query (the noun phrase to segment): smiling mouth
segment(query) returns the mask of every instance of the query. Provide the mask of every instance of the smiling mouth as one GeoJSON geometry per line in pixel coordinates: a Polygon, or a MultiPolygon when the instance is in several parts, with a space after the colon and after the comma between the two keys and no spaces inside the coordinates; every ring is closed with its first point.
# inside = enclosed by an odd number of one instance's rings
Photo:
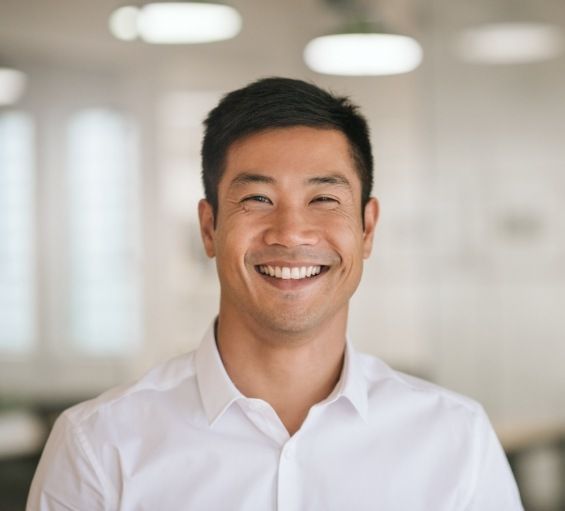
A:
{"type": "Polygon", "coordinates": [[[277,279],[286,280],[301,280],[315,277],[328,270],[329,266],[320,265],[312,266],[291,267],[283,266],[259,265],[255,266],[255,268],[260,274],[277,279]]]}

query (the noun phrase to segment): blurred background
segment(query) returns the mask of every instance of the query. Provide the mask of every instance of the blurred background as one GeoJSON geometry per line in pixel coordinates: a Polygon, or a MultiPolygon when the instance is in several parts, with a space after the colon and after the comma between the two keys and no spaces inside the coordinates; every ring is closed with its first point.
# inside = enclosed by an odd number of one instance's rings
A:
{"type": "Polygon", "coordinates": [[[565,2],[561,0],[231,0],[231,18],[211,23],[219,40],[204,43],[207,13],[196,14],[197,44],[173,39],[191,24],[172,21],[152,27],[148,6],[112,0],[0,0],[0,511],[22,509],[35,465],[52,421],[62,409],[136,377],[160,361],[195,347],[216,313],[219,293],[214,266],[202,253],[195,206],[201,195],[199,152],[203,118],[225,92],[264,76],[281,75],[309,80],[336,93],[350,95],[370,120],[375,157],[375,192],[383,207],[373,255],[352,305],[349,334],[357,348],[379,356],[393,366],[475,398],[484,405],[510,459],[528,511],[565,511],[565,134],[565,2]],[[339,32],[411,36],[386,56],[379,47],[354,51],[360,62],[339,48],[319,49],[317,37],[339,32]]]}

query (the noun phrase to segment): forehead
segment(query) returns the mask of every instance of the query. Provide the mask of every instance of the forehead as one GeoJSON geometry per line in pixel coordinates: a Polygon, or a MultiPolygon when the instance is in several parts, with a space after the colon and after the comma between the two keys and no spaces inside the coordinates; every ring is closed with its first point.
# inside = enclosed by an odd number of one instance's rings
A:
{"type": "Polygon", "coordinates": [[[324,129],[299,126],[295,127],[272,129],[253,134],[234,142],[227,151],[225,169],[222,182],[228,182],[240,173],[253,172],[272,175],[280,179],[298,177],[302,178],[310,174],[320,175],[341,173],[352,182],[359,182],[358,176],[349,142],[343,132],[333,129],[324,129]]]}

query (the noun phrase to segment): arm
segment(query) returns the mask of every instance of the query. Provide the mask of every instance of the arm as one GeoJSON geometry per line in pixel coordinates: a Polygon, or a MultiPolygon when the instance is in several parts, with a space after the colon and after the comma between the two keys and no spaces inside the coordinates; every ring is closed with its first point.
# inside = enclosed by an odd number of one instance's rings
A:
{"type": "Polygon", "coordinates": [[[523,511],[518,490],[505,454],[486,415],[482,410],[478,422],[476,435],[477,435],[479,451],[478,455],[479,461],[476,477],[476,483],[468,506],[465,511],[523,511]]]}
{"type": "Polygon", "coordinates": [[[105,501],[104,479],[102,471],[96,462],[87,439],[78,426],[73,424],[64,413],[56,422],[45,447],[32,483],[26,507],[26,511],[77,511],[81,510],[100,511],[107,509],[105,501]]]}

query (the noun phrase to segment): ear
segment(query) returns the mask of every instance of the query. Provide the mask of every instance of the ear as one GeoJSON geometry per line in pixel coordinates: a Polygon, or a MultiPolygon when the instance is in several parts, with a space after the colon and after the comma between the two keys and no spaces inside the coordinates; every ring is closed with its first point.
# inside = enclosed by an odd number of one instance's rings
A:
{"type": "Polygon", "coordinates": [[[364,222],[363,245],[363,256],[365,260],[370,256],[372,249],[375,230],[379,215],[379,202],[375,197],[371,197],[367,203],[364,210],[364,222]]]}
{"type": "Polygon", "coordinates": [[[206,199],[201,199],[198,204],[198,211],[202,241],[207,255],[211,258],[215,257],[215,240],[214,217],[212,206],[206,199]]]}

